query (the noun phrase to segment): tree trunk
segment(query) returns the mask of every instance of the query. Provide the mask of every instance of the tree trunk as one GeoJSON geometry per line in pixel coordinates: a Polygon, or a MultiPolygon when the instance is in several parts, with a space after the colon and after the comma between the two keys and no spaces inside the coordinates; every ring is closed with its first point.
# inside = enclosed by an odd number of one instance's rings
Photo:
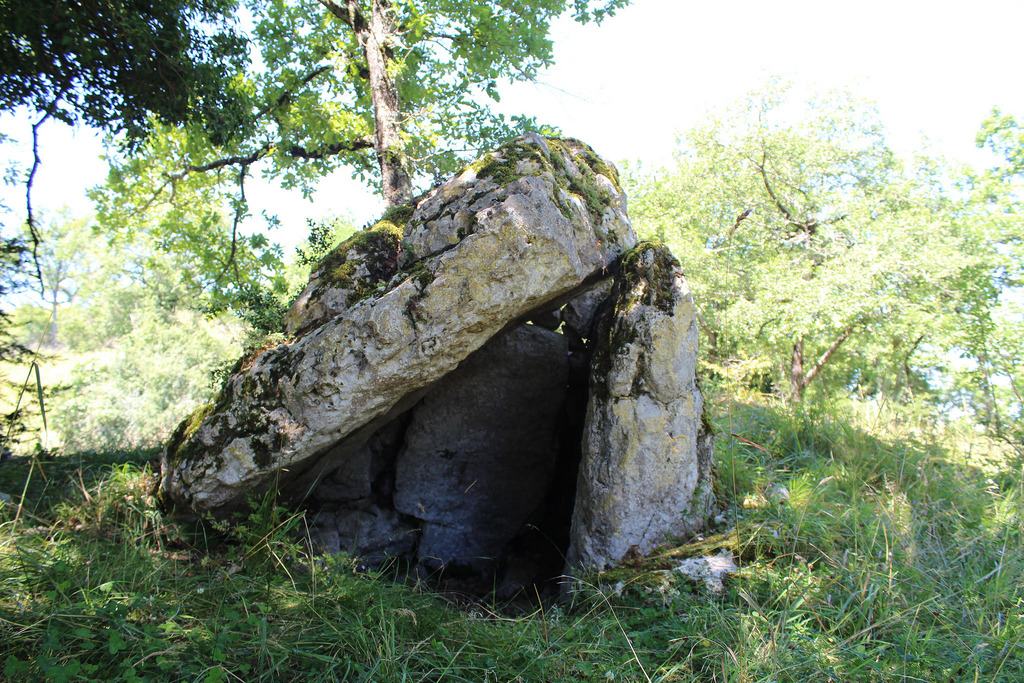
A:
{"type": "Polygon", "coordinates": [[[799,337],[792,347],[790,374],[790,391],[789,400],[791,404],[801,403],[803,401],[806,384],[804,380],[803,364],[804,358],[804,347],[803,338],[799,337]]]}
{"type": "Polygon", "coordinates": [[[799,337],[793,346],[791,361],[790,378],[790,404],[802,403],[807,388],[820,371],[824,367],[839,348],[852,333],[854,327],[850,326],[846,328],[818,360],[812,368],[804,374],[804,349],[803,338],[799,337]]]}
{"type": "Polygon", "coordinates": [[[387,204],[392,206],[406,202],[412,197],[412,183],[401,135],[401,112],[397,87],[388,71],[388,63],[391,56],[391,40],[396,30],[391,0],[369,0],[370,10],[368,19],[360,7],[367,0],[318,0],[321,4],[353,31],[367,62],[368,77],[375,119],[374,148],[382,175],[382,194],[387,204]]]}
{"type": "Polygon", "coordinates": [[[55,293],[52,303],[51,322],[49,329],[49,346],[56,347],[58,343],[58,304],[55,293]]]}
{"type": "MultiPolygon", "coordinates": [[[[412,184],[401,137],[401,115],[397,87],[388,71],[391,37],[395,34],[394,17],[389,0],[371,0],[372,5],[368,23],[354,22],[357,39],[366,57],[375,118],[375,150],[382,176],[382,194],[388,205],[397,205],[412,198],[412,184]]],[[[358,0],[348,0],[349,17],[358,17],[358,0]]]]}

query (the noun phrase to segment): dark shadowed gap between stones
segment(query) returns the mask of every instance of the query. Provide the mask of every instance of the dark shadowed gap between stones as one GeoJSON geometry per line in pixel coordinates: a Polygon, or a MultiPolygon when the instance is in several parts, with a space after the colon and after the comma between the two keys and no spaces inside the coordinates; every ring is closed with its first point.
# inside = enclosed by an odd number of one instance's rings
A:
{"type": "Polygon", "coordinates": [[[314,542],[325,552],[353,554],[368,566],[402,567],[412,577],[444,590],[507,600],[519,594],[555,596],[566,566],[588,393],[590,352],[585,341],[599,302],[608,290],[602,286],[581,314],[578,304],[566,316],[574,325],[563,323],[561,310],[540,312],[528,323],[500,334],[438,383],[411,408],[382,426],[336,470],[323,474],[305,502],[313,520],[314,542]]]}

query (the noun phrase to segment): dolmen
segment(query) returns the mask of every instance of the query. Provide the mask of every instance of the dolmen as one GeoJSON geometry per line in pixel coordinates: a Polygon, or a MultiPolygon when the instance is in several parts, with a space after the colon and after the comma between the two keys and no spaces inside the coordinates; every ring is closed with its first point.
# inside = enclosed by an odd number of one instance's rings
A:
{"type": "Polygon", "coordinates": [[[396,557],[425,573],[482,577],[512,589],[553,577],[599,571],[701,529],[712,508],[713,441],[696,376],[697,314],[679,262],[662,243],[637,242],[615,168],[580,141],[530,135],[505,144],[407,205],[391,208],[378,223],[346,240],[321,260],[283,320],[284,341],[240,358],[215,400],[183,420],[163,453],[159,497],[166,510],[184,516],[228,517],[270,492],[283,503],[307,510],[313,540],[323,551],[350,554],[371,565],[396,557]]]}

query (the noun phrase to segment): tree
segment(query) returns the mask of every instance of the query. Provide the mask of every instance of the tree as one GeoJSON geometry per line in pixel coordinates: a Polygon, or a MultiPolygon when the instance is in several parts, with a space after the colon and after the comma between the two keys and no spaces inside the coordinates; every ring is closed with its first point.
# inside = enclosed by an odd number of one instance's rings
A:
{"type": "Polygon", "coordinates": [[[961,322],[950,348],[947,383],[949,402],[973,411],[993,435],[1024,444],[1024,431],[1020,426],[1024,411],[1024,377],[1018,359],[1024,355],[1024,338],[1020,333],[1024,320],[1024,243],[1024,131],[1013,117],[995,108],[982,123],[976,141],[978,146],[989,149],[996,157],[996,164],[982,172],[970,171],[966,178],[967,210],[975,223],[983,227],[988,258],[963,273],[961,291],[955,310],[961,322]]]}
{"type": "Polygon", "coordinates": [[[883,129],[872,106],[838,93],[801,105],[790,100],[785,87],[773,86],[686,135],[673,170],[662,175],[634,176],[631,209],[641,232],[667,240],[679,256],[693,287],[707,346],[706,361],[712,371],[802,401],[807,390],[832,368],[833,386],[861,393],[899,395],[927,388],[926,373],[912,359],[928,345],[940,342],[934,333],[935,323],[962,289],[954,286],[958,277],[988,255],[977,248],[979,235],[944,189],[950,186],[941,164],[923,158],[908,167],[886,146],[883,129]]]}
{"type": "Polygon", "coordinates": [[[32,126],[33,162],[26,176],[26,217],[35,258],[40,239],[32,205],[32,184],[40,162],[37,145],[40,127],[50,118],[72,124],[80,122],[120,136],[128,149],[134,149],[147,136],[155,120],[170,125],[192,124],[216,140],[230,135],[240,123],[235,87],[224,75],[242,68],[246,58],[244,41],[235,29],[232,13],[238,0],[82,0],[74,3],[33,0],[17,3],[1,0],[0,15],[0,113],[26,108],[37,122],[32,126]]]}
{"type": "Polygon", "coordinates": [[[74,220],[63,214],[59,220],[53,221],[46,230],[40,252],[41,291],[44,303],[49,309],[48,324],[42,335],[42,341],[51,346],[59,345],[59,307],[72,303],[82,284],[81,275],[89,276],[89,260],[83,252],[89,236],[88,220],[82,219],[74,220]]]}
{"type": "Polygon", "coordinates": [[[168,152],[187,144],[185,133],[177,129],[162,130],[145,144],[153,156],[146,161],[138,157],[113,169],[107,184],[95,190],[98,228],[113,244],[138,255],[134,262],[142,278],[149,267],[162,260],[149,258],[156,252],[180,267],[179,278],[187,294],[196,304],[221,309],[225,307],[244,308],[254,300],[285,293],[286,284],[283,274],[282,250],[263,233],[242,231],[243,223],[249,214],[245,194],[245,179],[249,172],[245,166],[235,174],[223,169],[206,173],[188,173],[178,177],[168,170],[170,162],[158,161],[168,152]],[[238,188],[237,196],[224,188],[224,175],[228,176],[228,188],[238,188]],[[155,185],[162,189],[152,193],[148,189],[155,185]]]}
{"type": "MultiPolygon", "coordinates": [[[[380,166],[383,196],[390,205],[411,199],[413,165],[404,138],[422,153],[436,154],[428,140],[433,131],[450,140],[468,137],[491,138],[479,141],[491,145],[495,133],[505,136],[504,123],[493,119],[472,95],[478,89],[497,100],[497,81],[502,78],[533,79],[539,66],[551,63],[551,42],[546,38],[551,18],[564,12],[570,4],[565,0],[527,0],[523,2],[427,2],[408,0],[319,0],[347,30],[346,54],[357,59],[348,72],[356,76],[355,89],[367,91],[373,107],[375,155],[380,166]],[[443,117],[465,117],[469,126],[464,131],[446,122],[443,117]],[[490,119],[499,126],[493,131],[481,130],[480,124],[490,119]],[[422,132],[408,136],[418,126],[422,132]]],[[[629,0],[604,0],[603,4],[585,0],[574,0],[576,18],[581,21],[600,20],[629,0]]]]}
{"type": "MultiPolygon", "coordinates": [[[[245,42],[233,25],[237,0],[84,0],[73,2],[30,0],[17,3],[0,0],[0,113],[26,110],[34,121],[31,130],[33,162],[25,172],[9,171],[3,181],[25,184],[25,211],[16,222],[27,224],[28,242],[23,239],[20,225],[0,237],[0,302],[27,286],[33,278],[40,293],[52,295],[54,338],[57,334],[56,310],[64,285],[71,281],[66,274],[68,245],[51,242],[44,247],[32,201],[32,185],[40,164],[39,131],[51,118],[70,124],[83,123],[120,137],[126,151],[136,150],[155,124],[192,126],[214,140],[230,136],[239,126],[238,94],[227,75],[237,72],[246,62],[245,42]]],[[[23,360],[28,351],[11,336],[9,313],[0,309],[0,359],[23,360]]],[[[0,208],[5,217],[18,214],[5,206],[0,208]]]]}
{"type": "Polygon", "coordinates": [[[245,60],[245,42],[234,26],[233,14],[238,0],[82,0],[72,3],[32,0],[13,2],[2,0],[0,7],[0,112],[23,107],[70,124],[78,122],[115,133],[124,133],[130,145],[139,143],[150,131],[151,117],[168,124],[199,123],[215,135],[215,127],[233,107],[235,94],[221,73],[240,69],[245,60]]]}
{"type": "Polygon", "coordinates": [[[1005,114],[998,108],[994,108],[982,123],[976,138],[978,148],[987,148],[1000,159],[1000,163],[989,171],[990,176],[1006,180],[1013,178],[1019,179],[1024,178],[1024,129],[1012,115],[1005,114]]]}
{"type": "Polygon", "coordinates": [[[547,36],[551,20],[571,8],[577,21],[601,21],[630,0],[320,0],[251,0],[253,46],[259,53],[255,68],[234,75],[248,115],[237,136],[212,140],[187,125],[185,138],[172,148],[151,148],[144,158],[121,167],[135,172],[140,164],[165,163],[161,181],[148,189],[154,194],[170,190],[175,182],[191,174],[236,169],[235,179],[243,177],[251,166],[266,159],[265,172],[307,192],[325,172],[347,164],[361,177],[378,176],[383,197],[391,205],[410,199],[417,174],[436,175],[454,170],[466,151],[482,149],[535,124],[524,116],[508,120],[491,112],[486,100],[497,101],[499,80],[529,79],[552,60],[552,43],[547,36]]]}
{"type": "Polygon", "coordinates": [[[229,368],[241,351],[228,321],[221,318],[211,318],[190,310],[165,311],[149,299],[136,300],[125,333],[105,341],[108,345],[102,353],[85,356],[69,375],[66,388],[55,396],[50,407],[54,427],[66,449],[131,448],[156,446],[166,439],[183,417],[209,398],[212,392],[212,373],[229,368]]]}

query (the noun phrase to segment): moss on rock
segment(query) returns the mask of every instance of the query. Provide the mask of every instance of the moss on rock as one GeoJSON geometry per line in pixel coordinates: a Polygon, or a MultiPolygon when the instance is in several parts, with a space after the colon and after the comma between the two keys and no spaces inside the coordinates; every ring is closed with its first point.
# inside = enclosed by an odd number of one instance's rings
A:
{"type": "Polygon", "coordinates": [[[485,155],[469,166],[476,174],[478,178],[489,178],[499,186],[503,187],[525,175],[538,174],[551,169],[551,163],[544,155],[538,144],[519,139],[501,146],[496,150],[485,155]],[[530,172],[524,172],[520,167],[520,161],[529,160],[537,164],[537,168],[530,172]]]}
{"type": "MultiPolygon", "coordinates": [[[[615,198],[597,180],[598,174],[608,179],[617,192],[621,192],[618,172],[613,166],[598,156],[590,146],[573,138],[544,138],[547,154],[540,144],[521,138],[504,145],[497,150],[482,157],[469,166],[479,178],[489,178],[501,187],[528,175],[549,175],[560,189],[579,197],[595,223],[599,222],[606,209],[614,204],[615,198]]],[[[558,207],[566,218],[572,219],[572,209],[556,196],[558,207]]]]}
{"type": "Polygon", "coordinates": [[[604,585],[621,583],[628,584],[639,582],[643,584],[648,573],[675,569],[682,560],[715,556],[725,552],[731,552],[736,558],[749,559],[748,547],[742,544],[736,530],[724,533],[699,537],[681,544],[669,542],[644,555],[625,558],[620,564],[597,575],[597,580],[604,585]]]}
{"type": "Polygon", "coordinates": [[[214,410],[216,404],[211,402],[199,407],[179,423],[172,435],[167,445],[167,459],[169,463],[174,464],[182,460],[184,447],[205,420],[214,410]]]}
{"type": "Polygon", "coordinates": [[[398,271],[398,258],[401,251],[404,223],[397,223],[392,219],[403,217],[407,220],[412,211],[406,207],[396,207],[392,211],[367,230],[358,232],[339,245],[321,260],[314,272],[321,280],[321,287],[342,288],[350,290],[346,303],[350,306],[371,296],[381,283],[387,282],[398,271]]]}
{"type": "Polygon", "coordinates": [[[676,303],[675,285],[676,271],[681,271],[681,264],[664,243],[653,241],[643,241],[623,255],[619,272],[624,282],[620,292],[629,299],[619,301],[624,309],[640,304],[652,306],[671,316],[676,303]]]}
{"type": "MultiPolygon", "coordinates": [[[[681,264],[663,243],[645,241],[623,254],[609,299],[609,307],[599,320],[596,337],[599,341],[594,353],[592,364],[595,378],[606,378],[610,372],[616,356],[628,352],[628,348],[637,341],[639,333],[628,312],[638,305],[651,306],[668,315],[673,315],[677,300],[675,290],[675,275],[681,264]]],[[[637,368],[631,393],[638,394],[644,390],[643,381],[647,360],[642,351],[636,360],[637,368]]],[[[599,381],[595,389],[600,397],[605,399],[608,388],[603,381],[599,381]]]]}

